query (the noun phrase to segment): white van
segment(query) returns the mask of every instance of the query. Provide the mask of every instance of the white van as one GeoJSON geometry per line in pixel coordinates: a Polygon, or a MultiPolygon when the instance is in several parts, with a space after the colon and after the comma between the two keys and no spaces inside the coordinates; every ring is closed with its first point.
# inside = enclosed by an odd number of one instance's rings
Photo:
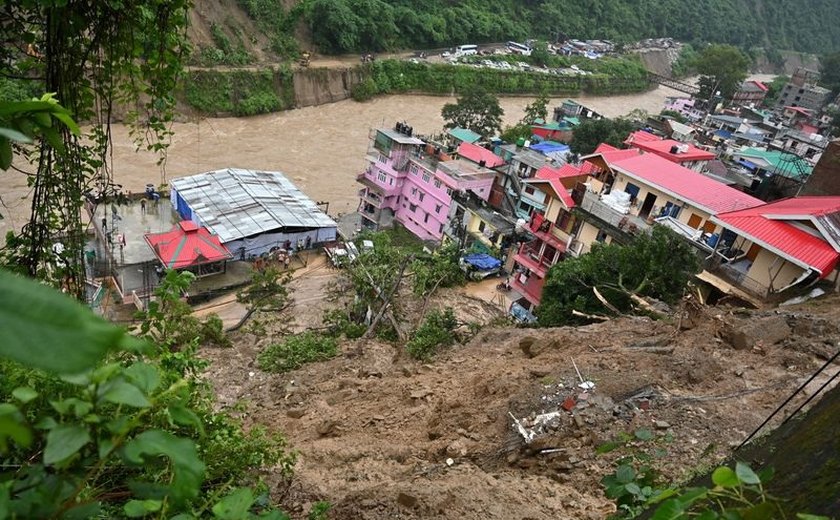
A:
{"type": "Polygon", "coordinates": [[[476,55],[478,51],[478,45],[467,44],[469,45],[460,45],[455,48],[455,56],[458,57],[472,55],[476,55]]]}

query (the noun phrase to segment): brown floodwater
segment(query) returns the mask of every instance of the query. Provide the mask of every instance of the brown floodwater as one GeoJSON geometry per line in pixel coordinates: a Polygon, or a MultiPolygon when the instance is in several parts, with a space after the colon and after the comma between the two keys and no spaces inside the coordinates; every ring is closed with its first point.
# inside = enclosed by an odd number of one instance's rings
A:
{"type": "MultiPolygon", "coordinates": [[[[146,152],[136,152],[125,125],[113,125],[113,178],[127,190],[142,191],[146,183],[160,184],[164,180],[227,167],[234,167],[282,171],[314,200],[330,202],[329,212],[334,215],[355,210],[358,200],[355,176],[363,167],[369,131],[372,127],[391,126],[398,120],[405,120],[422,134],[439,133],[442,129],[441,107],[454,98],[427,96],[399,95],[379,98],[363,103],[346,100],[335,103],[246,118],[211,118],[173,124],[174,133],[164,170],[156,165],[156,155],[146,152]]],[[[582,96],[573,99],[609,117],[624,115],[636,108],[658,114],[666,97],[679,94],[671,89],[660,87],[644,93],[628,95],[598,97],[582,96]]],[[[5,218],[0,221],[0,235],[11,229],[19,229],[25,222],[29,209],[29,191],[24,174],[0,171],[0,212],[5,218]]],[[[506,125],[521,120],[525,106],[534,99],[529,97],[500,98],[506,125]]],[[[551,99],[548,113],[556,106],[566,98],[551,99]]]]}

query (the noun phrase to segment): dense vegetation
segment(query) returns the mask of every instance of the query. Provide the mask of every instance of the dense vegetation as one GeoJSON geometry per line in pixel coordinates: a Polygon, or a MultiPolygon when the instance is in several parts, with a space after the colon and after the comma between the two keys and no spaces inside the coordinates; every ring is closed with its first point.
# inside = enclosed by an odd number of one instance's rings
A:
{"type": "Polygon", "coordinates": [[[672,303],[681,297],[686,286],[698,267],[698,261],[693,248],[673,232],[662,226],[655,226],[651,234],[641,234],[630,245],[624,246],[615,243],[594,246],[590,253],[558,263],[550,268],[543,290],[541,305],[537,310],[540,326],[555,326],[589,322],[588,318],[574,315],[572,310],[591,315],[599,315],[632,312],[641,295],[672,303]]]}
{"type": "Polygon", "coordinates": [[[186,77],[183,84],[184,96],[188,104],[202,112],[216,114],[231,114],[239,116],[247,116],[293,108],[294,100],[291,70],[285,65],[276,70],[267,69],[258,71],[244,69],[228,71],[216,70],[192,70],[186,77]]]}
{"type": "Polygon", "coordinates": [[[535,72],[525,72],[438,64],[414,63],[392,60],[382,60],[366,66],[363,72],[366,78],[353,93],[354,99],[363,100],[373,95],[415,91],[437,94],[450,94],[454,91],[462,92],[469,87],[479,86],[494,94],[521,93],[559,95],[569,95],[581,93],[600,94],[612,94],[642,91],[650,87],[646,72],[640,63],[634,60],[614,60],[605,62],[603,70],[584,76],[559,75],[535,72]]]}
{"type": "Polygon", "coordinates": [[[403,48],[431,48],[463,43],[494,42],[531,37],[554,39],[563,35],[574,38],[606,38],[622,43],[650,37],[673,37],[684,41],[729,43],[744,48],[760,46],[820,53],[840,48],[840,33],[835,29],[840,17],[840,3],[822,0],[664,0],[657,2],[640,2],[636,0],[603,0],[596,2],[582,2],[575,0],[468,0],[456,3],[444,0],[304,0],[304,16],[315,42],[324,52],[341,53],[403,48]]]}

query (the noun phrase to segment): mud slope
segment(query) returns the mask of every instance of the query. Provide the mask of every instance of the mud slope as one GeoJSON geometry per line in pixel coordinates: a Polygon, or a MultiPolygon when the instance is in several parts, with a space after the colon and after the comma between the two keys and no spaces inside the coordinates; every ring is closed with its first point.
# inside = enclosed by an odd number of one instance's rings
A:
{"type": "MultiPolygon", "coordinates": [[[[784,314],[734,314],[714,308],[682,323],[694,328],[677,332],[673,324],[642,319],[622,319],[587,327],[534,330],[486,328],[465,345],[451,348],[427,365],[410,359],[399,348],[375,342],[344,343],[340,357],[283,375],[260,373],[253,360],[258,349],[251,337],[239,336],[234,349],[206,351],[213,362],[209,373],[223,404],[247,403],[248,420],[282,430],[300,456],[292,489],[274,488],[275,496],[297,517],[303,517],[314,500],[329,500],[333,505],[332,518],[350,519],[399,518],[484,518],[581,519],[606,517],[614,508],[602,495],[598,481],[609,469],[616,454],[596,455],[594,448],[620,433],[646,427],[654,431],[666,453],[658,462],[669,477],[680,480],[722,459],[734,444],[741,442],[836,346],[838,318],[836,303],[823,310],[788,311],[784,314]],[[515,430],[510,414],[520,419],[555,410],[562,411],[545,432],[527,448],[515,430]],[[583,399],[573,361],[596,388],[583,399]],[[571,412],[560,408],[571,401],[571,412]]],[[[481,306],[473,307],[445,293],[436,302],[459,306],[462,317],[482,314],[481,306]]]]}

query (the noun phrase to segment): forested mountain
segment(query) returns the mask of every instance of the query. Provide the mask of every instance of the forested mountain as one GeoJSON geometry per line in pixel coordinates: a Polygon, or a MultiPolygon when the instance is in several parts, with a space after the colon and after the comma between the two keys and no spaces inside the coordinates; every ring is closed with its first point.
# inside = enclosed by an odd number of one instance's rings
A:
{"type": "MultiPolygon", "coordinates": [[[[304,0],[301,11],[311,31],[314,43],[324,52],[339,53],[404,48],[423,48],[534,37],[553,39],[559,35],[582,39],[603,38],[625,42],[651,37],[673,37],[683,41],[731,43],[743,48],[758,46],[777,49],[787,49],[820,54],[840,49],[840,0],[458,0],[304,0]]],[[[272,0],[239,0],[243,3],[267,2],[272,0]]]]}

